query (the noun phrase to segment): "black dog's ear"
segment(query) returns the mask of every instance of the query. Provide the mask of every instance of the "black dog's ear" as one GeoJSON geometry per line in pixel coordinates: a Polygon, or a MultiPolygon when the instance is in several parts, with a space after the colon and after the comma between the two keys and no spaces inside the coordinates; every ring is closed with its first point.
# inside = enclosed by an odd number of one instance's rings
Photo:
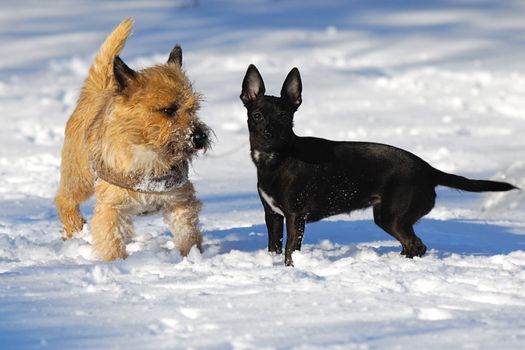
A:
{"type": "Polygon", "coordinates": [[[240,97],[244,104],[245,105],[250,102],[255,100],[259,95],[264,95],[265,91],[264,83],[262,77],[256,67],[252,64],[250,64],[245,75],[242,85],[242,92],[240,97]]]}
{"type": "Polygon", "coordinates": [[[180,46],[180,45],[177,44],[172,50],[170,53],[167,63],[174,63],[178,65],[180,68],[182,65],[182,50],[180,46]]]}
{"type": "Polygon", "coordinates": [[[135,80],[137,73],[126,65],[119,56],[115,56],[113,64],[113,69],[114,75],[120,89],[126,88],[129,84],[135,80]]]}
{"type": "Polygon", "coordinates": [[[302,84],[300,74],[298,69],[295,66],[289,73],[284,81],[283,86],[281,92],[281,97],[287,100],[296,108],[298,108],[302,102],[302,96],[301,98],[302,88],[302,84]]]}

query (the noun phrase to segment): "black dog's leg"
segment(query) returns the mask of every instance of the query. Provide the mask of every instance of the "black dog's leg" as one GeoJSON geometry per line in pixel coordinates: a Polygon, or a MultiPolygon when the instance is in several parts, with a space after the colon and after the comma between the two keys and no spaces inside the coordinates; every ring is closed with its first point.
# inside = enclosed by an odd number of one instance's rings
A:
{"type": "Polygon", "coordinates": [[[427,249],[426,245],[422,241],[415,233],[411,225],[403,230],[406,232],[404,235],[411,238],[410,244],[400,253],[408,258],[412,258],[416,256],[421,257],[426,253],[427,249]]]}
{"type": "Polygon", "coordinates": [[[401,243],[402,247],[401,255],[406,255],[407,253],[407,248],[401,239],[384,221],[383,217],[382,212],[381,204],[378,204],[374,205],[373,210],[374,221],[376,224],[378,226],[386,232],[395,238],[401,243]]]}
{"type": "Polygon", "coordinates": [[[433,185],[424,182],[410,187],[393,187],[390,193],[386,193],[374,207],[374,220],[377,225],[394,237],[400,242],[403,247],[401,254],[409,258],[416,256],[423,256],[428,249],[414,231],[413,225],[421,218],[430,212],[434,206],[436,195],[433,185]],[[415,186],[419,191],[414,192],[415,186]]]}
{"type": "Polygon", "coordinates": [[[427,249],[421,240],[414,232],[413,226],[417,221],[431,210],[435,202],[435,192],[432,187],[421,184],[418,191],[415,196],[411,188],[396,188],[396,191],[392,191],[391,196],[383,196],[380,201],[373,208],[375,223],[385,231],[401,242],[403,248],[401,254],[409,258],[416,256],[420,257],[424,255],[427,249]]]}
{"type": "Polygon", "coordinates": [[[301,249],[302,240],[304,235],[305,225],[305,218],[301,216],[295,215],[286,215],[286,222],[287,238],[285,250],[285,266],[293,266],[292,255],[293,251],[301,249]]]}
{"type": "Polygon", "coordinates": [[[284,217],[278,214],[267,212],[265,214],[265,220],[268,232],[268,251],[280,254],[282,253],[283,229],[284,217]]]}
{"type": "Polygon", "coordinates": [[[385,231],[397,239],[402,244],[402,250],[400,254],[405,256],[412,259],[415,255],[420,257],[424,255],[427,249],[419,237],[417,237],[411,224],[403,224],[401,218],[390,216],[385,216],[381,209],[381,205],[376,205],[374,208],[374,222],[385,231]]]}

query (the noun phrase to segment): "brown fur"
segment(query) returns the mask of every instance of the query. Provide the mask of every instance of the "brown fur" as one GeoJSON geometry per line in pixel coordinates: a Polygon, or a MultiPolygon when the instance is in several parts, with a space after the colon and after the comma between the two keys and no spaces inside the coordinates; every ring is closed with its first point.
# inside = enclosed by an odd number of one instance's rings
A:
{"type": "Polygon", "coordinates": [[[200,96],[192,90],[192,86],[181,67],[182,59],[180,48],[176,47],[166,64],[154,66],[137,72],[132,71],[117,57],[131,32],[133,21],[128,19],[122,22],[107,38],[98,52],[81,91],[76,108],[67,123],[62,156],[60,185],[55,200],[59,216],[64,228],[64,238],[68,239],[81,230],[85,221],[80,214],[79,205],[95,193],[96,201],[91,229],[93,236],[94,251],[101,259],[108,260],[126,257],[125,243],[132,235],[132,215],[163,210],[165,220],[175,236],[175,244],[183,255],[187,254],[193,245],[201,249],[201,237],[198,227],[198,216],[201,206],[191,183],[185,180],[171,188],[160,188],[156,190],[138,190],[139,185],[152,179],[175,176],[186,179],[187,165],[197,149],[207,147],[207,127],[197,118],[200,96]],[[197,129],[206,136],[204,144],[196,148],[192,138],[197,129]],[[176,114],[166,115],[166,108],[176,107],[176,114]]]}

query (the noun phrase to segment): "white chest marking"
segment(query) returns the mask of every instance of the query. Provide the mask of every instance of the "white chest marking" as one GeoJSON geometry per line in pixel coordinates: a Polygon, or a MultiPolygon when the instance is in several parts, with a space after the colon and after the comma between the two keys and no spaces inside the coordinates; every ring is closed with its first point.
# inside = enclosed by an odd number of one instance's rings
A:
{"type": "Polygon", "coordinates": [[[271,197],[260,188],[259,187],[259,191],[261,195],[261,196],[266,203],[266,204],[270,206],[270,207],[274,212],[284,216],[284,214],[282,210],[276,205],[273,198],[271,197]]]}
{"type": "Polygon", "coordinates": [[[253,156],[255,160],[255,162],[257,162],[258,164],[260,157],[260,152],[256,150],[254,151],[253,152],[253,156]]]}
{"type": "Polygon", "coordinates": [[[253,158],[256,164],[265,163],[271,161],[275,156],[275,154],[273,153],[260,152],[260,151],[255,150],[253,151],[252,152],[253,158]]]}

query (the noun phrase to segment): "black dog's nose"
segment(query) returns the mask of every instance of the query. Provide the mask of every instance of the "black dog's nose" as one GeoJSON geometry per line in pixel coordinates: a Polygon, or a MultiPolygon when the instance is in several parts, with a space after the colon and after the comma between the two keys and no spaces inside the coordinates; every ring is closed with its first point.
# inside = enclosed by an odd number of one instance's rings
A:
{"type": "Polygon", "coordinates": [[[273,129],[270,127],[268,127],[264,129],[263,134],[265,138],[270,139],[272,137],[272,133],[273,129]]]}
{"type": "Polygon", "coordinates": [[[192,140],[195,149],[201,149],[205,147],[207,143],[208,135],[203,130],[199,128],[200,129],[195,130],[192,135],[192,140]]]}

